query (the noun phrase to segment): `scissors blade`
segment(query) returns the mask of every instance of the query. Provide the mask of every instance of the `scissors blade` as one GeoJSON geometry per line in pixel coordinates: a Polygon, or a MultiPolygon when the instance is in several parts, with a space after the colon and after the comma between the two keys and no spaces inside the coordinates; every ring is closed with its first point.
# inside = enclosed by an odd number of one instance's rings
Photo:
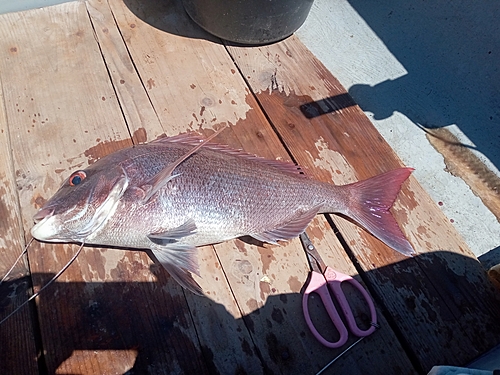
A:
{"type": "Polygon", "coordinates": [[[309,263],[312,270],[321,274],[323,274],[326,269],[326,266],[312,242],[306,232],[303,232],[300,236],[301,241],[309,263]]]}

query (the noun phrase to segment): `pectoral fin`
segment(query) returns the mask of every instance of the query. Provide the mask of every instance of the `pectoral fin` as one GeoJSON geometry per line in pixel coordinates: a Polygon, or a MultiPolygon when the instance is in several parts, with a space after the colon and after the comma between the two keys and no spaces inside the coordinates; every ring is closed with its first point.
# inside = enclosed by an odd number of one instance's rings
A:
{"type": "Polygon", "coordinates": [[[173,174],[173,171],[184,161],[202,147],[208,142],[219,134],[225,127],[223,127],[217,131],[213,134],[205,139],[200,141],[200,144],[196,146],[188,152],[180,157],[176,160],[168,165],[161,171],[145,184],[140,187],[144,190],[145,194],[143,201],[144,204],[148,202],[154,194],[155,194],[169,182],[172,179],[180,174],[173,174]]]}
{"type": "Polygon", "coordinates": [[[316,206],[309,210],[297,213],[292,217],[286,220],[283,224],[278,226],[275,228],[260,233],[250,234],[251,236],[260,241],[275,244],[280,240],[289,240],[298,236],[303,232],[318,212],[321,206],[316,206]]]}

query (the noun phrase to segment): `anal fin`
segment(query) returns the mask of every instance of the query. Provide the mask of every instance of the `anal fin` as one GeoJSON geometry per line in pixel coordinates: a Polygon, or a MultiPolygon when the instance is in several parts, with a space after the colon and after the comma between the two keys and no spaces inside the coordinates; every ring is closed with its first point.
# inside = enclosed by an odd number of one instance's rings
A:
{"type": "Polygon", "coordinates": [[[281,225],[280,225],[275,228],[258,233],[250,234],[250,236],[260,241],[273,244],[277,244],[277,241],[284,240],[284,241],[292,239],[303,233],[311,221],[320,210],[320,206],[316,206],[309,210],[297,213],[281,225]]]}

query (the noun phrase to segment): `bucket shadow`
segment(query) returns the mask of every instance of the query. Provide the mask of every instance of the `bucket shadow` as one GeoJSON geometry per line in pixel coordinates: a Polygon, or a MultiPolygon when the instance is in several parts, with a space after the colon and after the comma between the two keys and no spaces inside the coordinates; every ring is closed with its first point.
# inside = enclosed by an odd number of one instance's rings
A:
{"type": "Polygon", "coordinates": [[[162,1],[152,0],[123,0],[124,3],[131,12],[142,21],[157,29],[171,34],[194,39],[204,39],[215,43],[222,44],[220,39],[207,32],[190,19],[183,6],[181,0],[166,0],[162,1]]]}

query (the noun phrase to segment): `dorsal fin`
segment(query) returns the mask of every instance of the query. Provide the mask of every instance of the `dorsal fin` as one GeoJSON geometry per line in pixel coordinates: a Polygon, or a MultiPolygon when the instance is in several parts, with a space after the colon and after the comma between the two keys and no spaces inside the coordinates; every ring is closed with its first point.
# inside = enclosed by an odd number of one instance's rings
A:
{"type": "MultiPolygon", "coordinates": [[[[235,149],[229,146],[210,142],[208,142],[203,145],[203,149],[207,149],[243,158],[267,165],[277,169],[283,172],[289,173],[301,177],[307,177],[301,168],[293,163],[277,160],[272,160],[257,156],[239,149],[235,149]]],[[[163,137],[149,143],[152,144],[164,144],[177,143],[185,145],[194,146],[199,145],[205,138],[193,133],[184,133],[170,137],[163,137]]]]}

